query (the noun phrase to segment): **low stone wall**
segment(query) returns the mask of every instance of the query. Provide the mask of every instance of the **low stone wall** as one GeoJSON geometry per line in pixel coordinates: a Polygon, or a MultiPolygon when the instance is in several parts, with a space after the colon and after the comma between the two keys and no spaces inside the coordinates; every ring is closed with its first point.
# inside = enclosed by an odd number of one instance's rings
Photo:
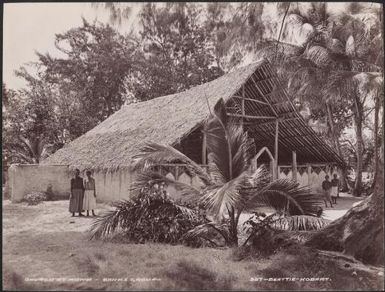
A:
{"type": "Polygon", "coordinates": [[[12,164],[9,169],[9,177],[8,186],[12,202],[20,202],[25,195],[33,191],[45,192],[51,186],[53,193],[55,197],[61,197],[68,200],[70,192],[70,180],[71,174],[69,171],[68,166],[58,165],[40,165],[30,164],[26,165],[18,164],[12,164]]]}

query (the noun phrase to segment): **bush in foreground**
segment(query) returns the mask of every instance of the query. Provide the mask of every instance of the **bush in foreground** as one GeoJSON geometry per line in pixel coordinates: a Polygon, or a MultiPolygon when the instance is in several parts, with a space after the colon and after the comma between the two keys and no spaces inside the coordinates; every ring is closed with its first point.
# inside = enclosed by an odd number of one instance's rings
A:
{"type": "Polygon", "coordinates": [[[198,211],[192,209],[185,205],[180,205],[176,203],[165,193],[155,188],[147,188],[130,200],[124,200],[112,204],[116,209],[107,213],[94,221],[91,229],[93,233],[91,238],[99,238],[106,237],[116,232],[120,232],[126,238],[131,242],[137,243],[154,242],[174,244],[181,243],[194,246],[199,246],[203,245],[203,240],[198,238],[189,240],[182,239],[182,235],[191,229],[205,222],[205,218],[200,215],[198,211]]]}
{"type": "Polygon", "coordinates": [[[43,201],[47,201],[48,199],[48,197],[46,193],[42,192],[31,192],[24,196],[23,201],[27,202],[28,205],[37,205],[41,203],[43,201]]]}

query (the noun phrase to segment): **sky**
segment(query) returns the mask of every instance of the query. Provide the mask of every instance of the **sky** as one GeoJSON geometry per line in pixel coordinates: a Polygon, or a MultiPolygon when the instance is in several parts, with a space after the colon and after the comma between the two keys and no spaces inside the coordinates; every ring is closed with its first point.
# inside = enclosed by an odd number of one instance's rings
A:
{"type": "MultiPolygon", "coordinates": [[[[97,8],[88,3],[4,3],[3,34],[3,80],[6,84],[8,88],[17,89],[21,88],[25,83],[21,79],[14,76],[14,71],[26,63],[33,61],[37,61],[35,51],[42,53],[48,52],[54,56],[58,56],[59,52],[54,45],[55,34],[64,32],[73,27],[81,26],[82,22],[82,17],[89,21],[97,20],[105,23],[109,22],[109,13],[102,7],[97,8]]],[[[128,21],[117,27],[121,32],[125,32],[132,25],[132,21],[128,21]]],[[[135,11],[139,7],[138,3],[132,3],[135,11]]]]}

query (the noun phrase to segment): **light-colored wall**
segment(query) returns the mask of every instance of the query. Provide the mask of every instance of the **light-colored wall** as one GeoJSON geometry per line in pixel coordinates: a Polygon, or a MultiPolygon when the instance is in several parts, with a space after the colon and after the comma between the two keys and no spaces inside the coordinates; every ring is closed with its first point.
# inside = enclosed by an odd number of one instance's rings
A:
{"type": "MultiPolygon", "coordinates": [[[[9,189],[12,202],[20,202],[24,196],[30,192],[35,191],[45,192],[48,186],[52,184],[52,189],[55,195],[68,199],[70,191],[70,181],[73,176],[73,171],[70,171],[68,166],[58,165],[11,165],[9,172],[9,189]]],[[[129,189],[131,181],[131,174],[129,170],[121,170],[114,172],[94,172],[93,176],[96,182],[97,198],[97,202],[109,202],[124,199],[128,199],[130,195],[129,189]]],[[[81,173],[81,177],[85,177],[85,173],[81,173]]]]}
{"type": "MultiPolygon", "coordinates": [[[[318,173],[314,171],[308,172],[309,171],[302,172],[302,176],[298,170],[297,173],[297,181],[300,185],[301,186],[309,186],[312,191],[317,193],[321,193],[322,191],[322,183],[324,180],[326,175],[329,175],[330,179],[328,180],[331,180],[334,173],[336,173],[339,177],[340,175],[336,168],[333,168],[333,171],[330,171],[330,168],[328,168],[327,171],[322,170],[317,174],[318,173]]],[[[281,169],[279,174],[279,178],[282,179],[292,179],[292,171],[290,170],[287,175],[281,169]]]]}
{"type": "MultiPolygon", "coordinates": [[[[94,172],[93,174],[96,184],[97,201],[104,202],[108,202],[115,201],[123,199],[128,199],[130,196],[130,192],[129,190],[131,182],[131,172],[128,170],[120,170],[113,172],[94,172]]],[[[85,175],[82,174],[83,178],[85,175]]]]}
{"type": "Polygon", "coordinates": [[[48,166],[44,165],[11,165],[9,169],[9,187],[12,202],[18,202],[22,200],[24,196],[30,192],[35,191],[45,192],[50,184],[52,186],[52,190],[55,195],[65,198],[69,196],[70,187],[69,186],[70,173],[67,166],[55,165],[48,166]]]}

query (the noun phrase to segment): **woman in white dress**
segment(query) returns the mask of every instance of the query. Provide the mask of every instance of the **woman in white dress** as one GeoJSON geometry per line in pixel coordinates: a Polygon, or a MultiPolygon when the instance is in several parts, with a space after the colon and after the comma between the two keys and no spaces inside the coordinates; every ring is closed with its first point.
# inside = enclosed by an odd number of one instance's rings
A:
{"type": "Polygon", "coordinates": [[[93,216],[96,216],[94,209],[96,209],[96,194],[95,181],[93,177],[92,179],[91,173],[92,172],[88,170],[86,173],[86,177],[84,180],[84,193],[83,206],[83,210],[87,210],[86,211],[87,216],[89,216],[89,210],[91,210],[93,216]]]}

